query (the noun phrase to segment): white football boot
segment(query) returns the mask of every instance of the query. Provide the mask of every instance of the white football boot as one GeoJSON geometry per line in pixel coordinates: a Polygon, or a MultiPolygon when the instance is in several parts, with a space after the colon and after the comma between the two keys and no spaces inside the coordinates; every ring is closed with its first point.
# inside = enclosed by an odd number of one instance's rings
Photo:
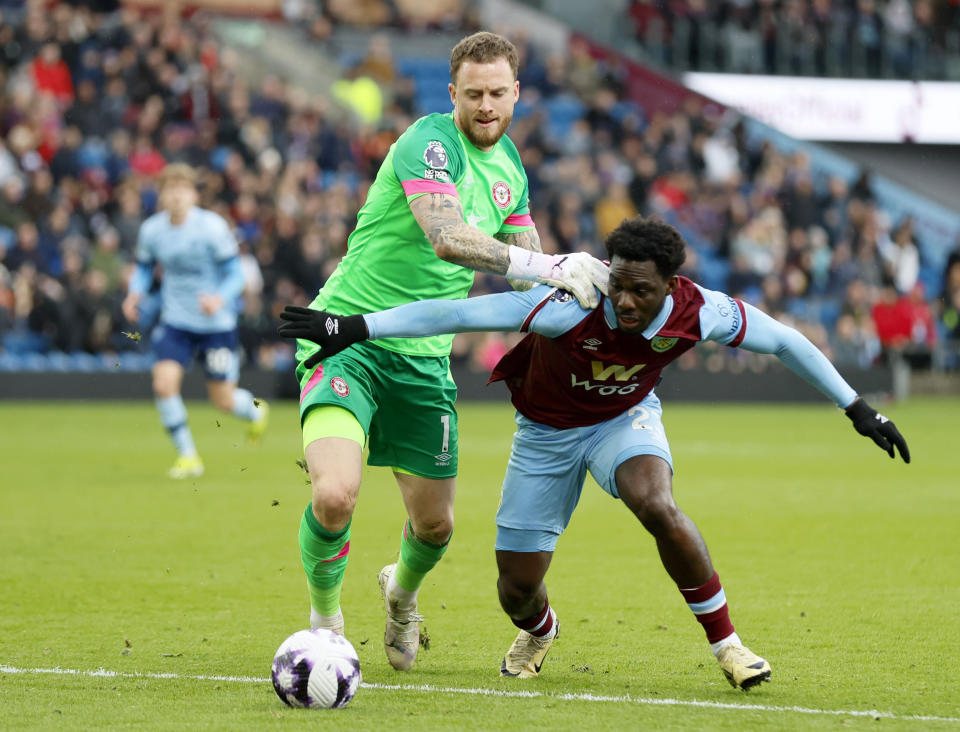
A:
{"type": "Polygon", "coordinates": [[[397,567],[395,563],[384,567],[377,576],[384,601],[386,613],[386,621],[384,639],[384,649],[390,665],[397,670],[410,670],[416,658],[420,641],[420,631],[419,624],[424,618],[417,613],[417,604],[414,598],[412,605],[405,607],[401,606],[398,601],[390,596],[387,589],[390,578],[397,567]]]}
{"type": "Polygon", "coordinates": [[[520,631],[502,661],[500,673],[503,677],[534,678],[538,675],[546,655],[559,633],[559,624],[552,607],[550,611],[553,617],[554,626],[551,634],[542,638],[534,636],[524,630],[520,631]]]}

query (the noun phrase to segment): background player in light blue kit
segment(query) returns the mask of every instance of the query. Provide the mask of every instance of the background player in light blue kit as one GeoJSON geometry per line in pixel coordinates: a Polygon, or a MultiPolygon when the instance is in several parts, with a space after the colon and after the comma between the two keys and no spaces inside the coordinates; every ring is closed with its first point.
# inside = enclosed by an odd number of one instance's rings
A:
{"type": "Polygon", "coordinates": [[[703,340],[773,355],[844,409],[856,429],[894,457],[896,448],[905,462],[910,460],[907,444],[892,422],[876,412],[849,386],[824,355],[800,333],[746,303],[676,275],[685,257],[684,243],[677,230],[658,220],[637,218],[624,221],[605,241],[611,259],[608,292],[595,310],[583,309],[566,293],[544,287],[459,301],[426,300],[377,313],[344,317],[295,307],[285,309],[280,335],[310,339],[322,346],[314,361],[333,355],[358,340],[480,330],[519,330],[530,333],[496,365],[491,379],[506,381],[517,411],[517,425],[497,516],[498,595],[502,606],[520,632],[500,664],[503,677],[536,677],[560,626],[543,582],[558,539],[570,521],[589,470],[603,490],[624,503],[654,538],[662,564],[704,632],[722,671],[733,686],[746,690],[771,677],[771,664],[744,646],[730,619],[725,592],[699,529],[673,501],[673,460],[661,417],[661,404],[653,390],[664,367],[703,340]]]}
{"type": "Polygon", "coordinates": [[[160,320],[150,339],[156,359],[152,372],[152,383],[160,418],[179,454],[168,474],[174,478],[196,477],[203,474],[203,465],[194,444],[181,394],[182,378],[196,356],[203,364],[210,401],[221,411],[230,412],[249,422],[248,438],[255,442],[265,431],[268,412],[266,403],[255,399],[248,390],[237,388],[239,369],[236,301],[243,291],[244,280],[235,239],[226,222],[220,215],[197,207],[196,176],[192,168],[184,164],[168,164],[159,178],[160,211],[146,220],[139,231],[136,255],[137,266],[123,304],[124,317],[136,324],[142,298],[149,287],[157,263],[163,267],[160,320]]]}

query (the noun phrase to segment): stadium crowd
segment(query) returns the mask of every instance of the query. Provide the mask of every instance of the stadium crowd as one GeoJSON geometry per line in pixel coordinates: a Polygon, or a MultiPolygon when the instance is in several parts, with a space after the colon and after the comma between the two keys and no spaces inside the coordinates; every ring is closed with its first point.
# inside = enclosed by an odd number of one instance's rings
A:
{"type": "MultiPolygon", "coordinates": [[[[156,209],[155,177],[167,162],[185,162],[200,169],[201,205],[225,216],[239,239],[247,283],[242,303],[241,340],[247,360],[268,369],[290,367],[293,352],[276,335],[277,313],[287,304],[307,305],[341,258],[365,193],[390,145],[420,112],[412,81],[402,74],[386,37],[373,33],[368,54],[346,72],[346,79],[371,79],[382,93],[383,105],[362,122],[338,112],[331,100],[312,96],[272,75],[254,87],[239,73],[235,55],[216,40],[205,18],[142,14],[135,9],[27,2],[0,6],[0,84],[0,354],[53,351],[99,354],[142,351],[144,345],[126,335],[146,325],[126,323],[119,308],[130,274],[139,224],[156,209]]],[[[839,179],[819,181],[804,156],[785,156],[769,145],[751,146],[738,120],[692,101],[672,114],[646,114],[641,105],[621,99],[621,80],[578,43],[565,56],[542,54],[524,35],[514,36],[521,53],[521,100],[510,132],[527,170],[534,216],[545,252],[588,250],[603,256],[602,238],[624,218],[640,213],[657,214],[680,229],[691,246],[683,274],[740,296],[799,328],[840,364],[870,365],[891,349],[910,352],[923,365],[939,335],[960,336],[960,248],[944,274],[944,307],[920,282],[921,255],[910,221],[894,221],[874,204],[868,174],[851,185],[839,179]]],[[[471,22],[454,24],[461,3],[451,1],[429,19],[404,13],[404,2],[329,2],[323,14],[305,11],[292,18],[320,42],[362,5],[387,9],[379,25],[471,31],[471,22]]],[[[490,367],[512,343],[512,335],[458,335],[453,356],[482,369],[490,367]]],[[[478,276],[475,293],[506,288],[501,278],[478,276]]]]}
{"type": "Polygon", "coordinates": [[[715,3],[704,0],[630,0],[625,16],[632,33],[653,60],[674,69],[787,75],[915,79],[960,79],[960,4],[955,0],[730,0],[715,3]]]}

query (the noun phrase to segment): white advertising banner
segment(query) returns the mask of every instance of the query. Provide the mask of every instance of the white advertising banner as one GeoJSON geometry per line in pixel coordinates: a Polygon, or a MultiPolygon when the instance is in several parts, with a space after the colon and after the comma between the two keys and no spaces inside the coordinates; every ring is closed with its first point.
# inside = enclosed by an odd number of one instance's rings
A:
{"type": "Polygon", "coordinates": [[[912,142],[928,144],[960,144],[960,83],[938,82],[882,81],[703,73],[686,73],[682,82],[692,90],[752,117],[798,139],[863,142],[912,142]]]}

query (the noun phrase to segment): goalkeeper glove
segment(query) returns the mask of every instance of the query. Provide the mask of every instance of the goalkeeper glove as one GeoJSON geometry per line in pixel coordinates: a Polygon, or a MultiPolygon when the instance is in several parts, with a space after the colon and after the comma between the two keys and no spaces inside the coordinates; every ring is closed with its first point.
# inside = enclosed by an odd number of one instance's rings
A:
{"type": "Polygon", "coordinates": [[[585,308],[595,308],[599,302],[596,288],[606,295],[609,269],[604,263],[585,252],[569,254],[548,255],[527,250],[511,245],[509,249],[510,264],[506,273],[507,278],[534,281],[569,290],[585,308]]]}
{"type": "Polygon", "coordinates": [[[280,314],[281,320],[285,321],[278,330],[280,336],[286,338],[308,340],[320,346],[320,350],[309,357],[303,364],[307,369],[311,369],[322,360],[338,353],[353,344],[369,338],[369,332],[363,315],[341,316],[318,310],[288,305],[280,314]]]}
{"type": "Polygon", "coordinates": [[[888,453],[891,458],[895,458],[894,445],[898,450],[900,455],[906,464],[910,462],[910,453],[905,440],[899,432],[893,422],[868,405],[863,398],[858,397],[850,406],[846,408],[845,413],[851,420],[857,432],[872,439],[880,447],[888,453]]]}

